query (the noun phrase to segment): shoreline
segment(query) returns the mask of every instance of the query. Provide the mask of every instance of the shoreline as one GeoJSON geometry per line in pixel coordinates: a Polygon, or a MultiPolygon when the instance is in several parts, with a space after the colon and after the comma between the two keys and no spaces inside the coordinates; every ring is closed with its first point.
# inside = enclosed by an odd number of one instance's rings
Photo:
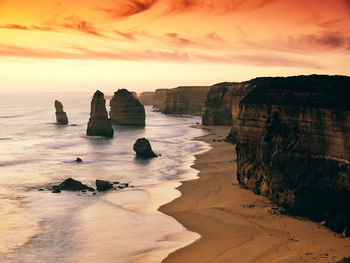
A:
{"type": "Polygon", "coordinates": [[[192,168],[199,170],[198,179],[185,181],[177,188],[181,193],[180,197],[160,207],[159,211],[173,217],[189,231],[198,233],[201,237],[189,245],[169,254],[162,262],[167,263],[190,262],[196,263],[205,262],[216,263],[243,262],[334,262],[350,256],[350,239],[343,238],[339,235],[316,223],[300,218],[293,217],[281,214],[278,207],[274,205],[265,197],[256,195],[251,191],[244,189],[237,184],[236,176],[235,149],[234,145],[219,141],[214,142],[213,140],[223,140],[229,131],[230,127],[203,127],[199,125],[195,128],[204,128],[210,132],[206,135],[194,139],[208,143],[212,149],[196,156],[196,159],[192,168]]]}

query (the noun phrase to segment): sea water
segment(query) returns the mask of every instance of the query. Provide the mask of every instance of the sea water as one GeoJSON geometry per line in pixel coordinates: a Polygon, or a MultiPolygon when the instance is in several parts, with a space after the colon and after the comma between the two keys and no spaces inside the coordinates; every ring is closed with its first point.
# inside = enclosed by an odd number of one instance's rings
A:
{"type": "Polygon", "coordinates": [[[176,189],[180,184],[180,180],[196,178],[197,171],[190,167],[194,160],[194,155],[209,148],[206,144],[192,140],[194,137],[204,135],[205,131],[189,127],[200,121],[199,117],[187,116],[171,116],[152,111],[150,106],[146,106],[146,124],[145,128],[135,127],[114,127],[115,135],[113,139],[86,136],[86,128],[89,117],[91,96],[84,94],[4,94],[0,95],[0,262],[136,262],[160,262],[167,254],[196,240],[200,235],[187,231],[174,219],[157,211],[158,207],[181,195],[176,189]],[[64,191],[58,194],[51,193],[48,188],[70,177],[92,187],[97,179],[130,183],[133,187],[96,194],[64,191]],[[145,136],[151,143],[154,151],[162,156],[149,160],[137,160],[133,148],[134,141],[145,136]],[[69,120],[69,125],[63,126],[55,124],[54,99],[62,101],[69,120]],[[78,157],[84,160],[81,164],[73,161],[78,157]]]}

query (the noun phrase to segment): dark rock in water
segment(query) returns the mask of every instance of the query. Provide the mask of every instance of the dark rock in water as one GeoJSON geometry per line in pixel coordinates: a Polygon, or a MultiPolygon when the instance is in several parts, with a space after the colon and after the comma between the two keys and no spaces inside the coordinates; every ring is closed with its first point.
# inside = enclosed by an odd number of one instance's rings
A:
{"type": "Polygon", "coordinates": [[[134,151],[135,151],[138,158],[146,158],[144,159],[150,158],[154,158],[158,156],[153,152],[153,151],[149,142],[146,138],[139,138],[135,143],[133,147],[134,151]]]}
{"type": "Polygon", "coordinates": [[[57,188],[53,188],[52,191],[52,193],[61,193],[61,190],[57,188]]]}
{"type": "Polygon", "coordinates": [[[44,191],[46,189],[41,188],[39,189],[37,190],[39,191],[44,191]]]}
{"type": "Polygon", "coordinates": [[[78,157],[75,161],[75,162],[80,163],[84,161],[82,159],[78,157]]]}
{"type": "Polygon", "coordinates": [[[96,185],[97,191],[105,191],[109,190],[113,188],[113,183],[112,185],[109,181],[101,180],[96,180],[96,185]]]}
{"type": "Polygon", "coordinates": [[[114,95],[110,102],[110,116],[112,124],[117,125],[132,125],[145,126],[145,112],[144,105],[141,104],[138,99],[134,97],[132,93],[125,89],[119,89],[114,95]]]}
{"type": "Polygon", "coordinates": [[[91,102],[91,109],[89,123],[88,121],[87,134],[89,136],[102,136],[108,138],[112,138],[114,134],[114,131],[112,127],[111,121],[108,117],[108,114],[106,110],[104,95],[103,93],[97,90],[95,93],[91,102]]]}
{"type": "Polygon", "coordinates": [[[68,123],[68,119],[66,114],[63,110],[63,106],[61,102],[57,100],[55,100],[55,105],[56,113],[55,111],[56,116],[56,120],[58,124],[65,125],[69,124],[68,123]]]}
{"type": "Polygon", "coordinates": [[[68,178],[60,184],[52,187],[53,191],[58,191],[62,190],[71,191],[79,191],[84,190],[84,189],[92,192],[95,191],[93,188],[83,184],[79,181],[77,181],[71,178],[68,178]]]}

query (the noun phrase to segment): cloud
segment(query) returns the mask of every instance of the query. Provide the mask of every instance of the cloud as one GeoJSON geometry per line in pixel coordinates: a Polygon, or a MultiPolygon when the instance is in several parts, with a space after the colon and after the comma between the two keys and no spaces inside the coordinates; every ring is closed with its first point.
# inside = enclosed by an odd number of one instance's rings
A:
{"type": "Polygon", "coordinates": [[[134,33],[130,32],[124,32],[116,30],[114,30],[115,33],[120,36],[128,40],[132,40],[132,41],[136,40],[135,35],[134,33]]]}
{"type": "Polygon", "coordinates": [[[303,35],[294,40],[297,44],[312,48],[335,50],[336,49],[345,49],[350,50],[349,45],[350,47],[350,36],[344,35],[343,33],[337,32],[321,32],[323,33],[315,34],[311,34],[303,35]]]}
{"type": "Polygon", "coordinates": [[[115,18],[123,18],[135,15],[146,11],[153,7],[153,5],[159,0],[124,0],[122,1],[115,1],[115,7],[109,8],[99,7],[98,9],[108,14],[110,17],[115,18]]]}
{"type": "Polygon", "coordinates": [[[195,43],[193,42],[192,41],[188,39],[183,37],[176,33],[167,33],[166,36],[167,37],[169,38],[171,42],[176,44],[179,45],[189,45],[195,43]]]}
{"type": "Polygon", "coordinates": [[[0,25],[0,29],[9,29],[24,30],[29,30],[29,28],[25,26],[16,24],[6,24],[4,25],[0,25]]]}
{"type": "Polygon", "coordinates": [[[80,32],[97,36],[104,36],[100,33],[99,33],[92,23],[88,22],[84,20],[80,20],[79,18],[75,16],[73,16],[66,18],[66,20],[68,22],[62,23],[57,23],[58,26],[68,29],[80,32]]]}

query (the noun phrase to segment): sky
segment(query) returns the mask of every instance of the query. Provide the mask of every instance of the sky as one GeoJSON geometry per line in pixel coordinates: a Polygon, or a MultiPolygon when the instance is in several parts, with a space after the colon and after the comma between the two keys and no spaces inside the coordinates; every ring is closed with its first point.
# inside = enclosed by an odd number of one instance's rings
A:
{"type": "Polygon", "coordinates": [[[0,0],[0,92],[92,92],[97,89],[109,94],[121,87],[138,92],[150,91],[160,88],[171,88],[182,85],[209,85],[226,81],[242,81],[261,76],[282,76],[306,74],[329,74],[350,75],[350,0],[147,0],[57,0],[0,0]]]}

